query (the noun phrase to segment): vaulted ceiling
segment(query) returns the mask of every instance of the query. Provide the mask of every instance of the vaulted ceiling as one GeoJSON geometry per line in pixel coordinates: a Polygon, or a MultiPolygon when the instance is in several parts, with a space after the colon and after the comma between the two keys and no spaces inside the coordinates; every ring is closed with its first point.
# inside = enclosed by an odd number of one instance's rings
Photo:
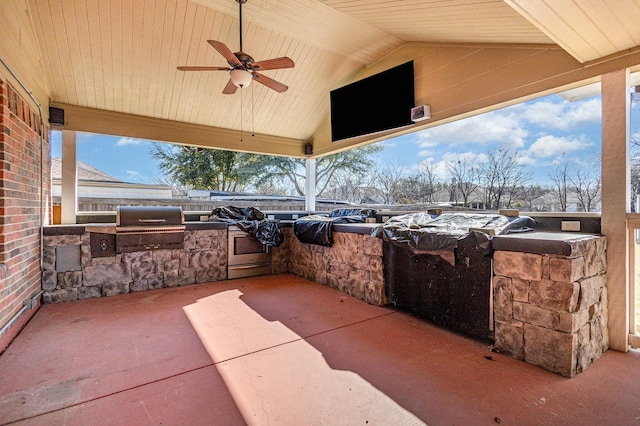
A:
{"type": "MultiPolygon", "coordinates": [[[[3,0],[0,12],[0,35],[14,40],[5,51],[0,46],[0,55],[25,74],[30,66],[41,66],[39,85],[52,104],[90,109],[219,129],[228,138],[240,129],[292,141],[310,141],[326,121],[329,113],[329,92],[364,75],[407,46],[472,48],[476,53],[486,46],[531,46],[541,49],[561,52],[577,68],[589,66],[598,60],[640,47],[640,0],[606,0],[602,1],[566,0],[250,0],[243,6],[243,49],[257,61],[285,55],[293,59],[296,68],[267,71],[263,74],[290,86],[286,92],[278,93],[256,83],[231,95],[221,94],[229,78],[226,71],[183,72],[175,67],[182,65],[228,66],[225,60],[206,40],[221,40],[234,52],[239,49],[239,22],[238,3],[234,0],[26,0],[3,0]],[[36,64],[22,63],[14,46],[24,46],[30,35],[40,56],[36,64]],[[32,36],[24,28],[12,29],[12,15],[24,10],[31,26],[32,36]]],[[[471,52],[455,56],[457,62],[471,52]]]]}

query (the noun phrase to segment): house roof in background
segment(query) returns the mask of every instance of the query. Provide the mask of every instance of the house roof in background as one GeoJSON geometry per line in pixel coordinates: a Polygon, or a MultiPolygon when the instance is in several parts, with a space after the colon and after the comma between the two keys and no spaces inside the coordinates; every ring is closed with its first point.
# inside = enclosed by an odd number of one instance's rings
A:
{"type": "MultiPolygon", "coordinates": [[[[87,164],[77,160],[77,180],[80,182],[92,182],[115,183],[125,183],[87,164]]],[[[62,172],[61,158],[57,157],[52,157],[51,166],[52,180],[61,180],[62,172]]]]}

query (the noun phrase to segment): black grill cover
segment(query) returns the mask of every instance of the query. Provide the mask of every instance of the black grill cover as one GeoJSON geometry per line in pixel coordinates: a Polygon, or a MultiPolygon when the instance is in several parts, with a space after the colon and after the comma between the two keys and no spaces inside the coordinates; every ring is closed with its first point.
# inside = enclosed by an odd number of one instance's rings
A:
{"type": "Polygon", "coordinates": [[[294,233],[299,240],[304,243],[326,246],[333,246],[332,229],[333,223],[363,223],[365,219],[375,217],[376,211],[371,209],[335,209],[327,215],[312,215],[303,217],[296,220],[293,225],[294,233]]]}
{"type": "Polygon", "coordinates": [[[277,222],[266,219],[264,214],[259,210],[253,207],[244,207],[226,206],[213,209],[212,213],[209,218],[209,221],[220,221],[235,225],[252,235],[261,243],[269,246],[278,247],[284,240],[277,222]]]}

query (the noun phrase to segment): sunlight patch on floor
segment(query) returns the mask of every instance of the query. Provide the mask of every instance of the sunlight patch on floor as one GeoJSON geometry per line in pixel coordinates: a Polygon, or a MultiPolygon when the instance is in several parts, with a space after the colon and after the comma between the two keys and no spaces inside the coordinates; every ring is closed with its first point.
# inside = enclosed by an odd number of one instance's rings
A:
{"type": "Polygon", "coordinates": [[[392,424],[415,425],[424,423],[360,376],[350,371],[334,370],[326,361],[321,351],[278,321],[269,321],[242,301],[242,293],[237,290],[229,290],[202,299],[183,308],[194,328],[211,357],[247,423],[252,424],[392,424]]]}

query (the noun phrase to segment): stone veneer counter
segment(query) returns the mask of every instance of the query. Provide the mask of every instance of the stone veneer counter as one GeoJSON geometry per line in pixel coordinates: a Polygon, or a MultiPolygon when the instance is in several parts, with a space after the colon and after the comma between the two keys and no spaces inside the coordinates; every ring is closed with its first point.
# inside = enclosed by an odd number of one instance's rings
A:
{"type": "MultiPolygon", "coordinates": [[[[115,233],[115,224],[99,223],[94,224],[79,224],[57,225],[51,225],[43,227],[43,236],[68,235],[80,235],[86,232],[115,233]]],[[[227,229],[228,224],[223,222],[185,222],[185,226],[186,230],[196,230],[227,229]]]]}
{"type": "Polygon", "coordinates": [[[606,238],[598,235],[567,233],[533,233],[496,236],[493,241],[494,255],[493,299],[494,303],[495,348],[516,358],[571,378],[584,370],[607,350],[609,343],[607,325],[608,320],[606,274],[606,238]]]}
{"type": "MultiPolygon", "coordinates": [[[[584,370],[608,348],[606,269],[606,238],[597,235],[531,232],[494,237],[493,309],[495,332],[495,348],[514,357],[557,373],[570,377],[584,370]]],[[[89,245],[91,232],[114,233],[116,227],[110,224],[49,226],[44,228],[43,277],[44,303],[52,303],[159,288],[223,280],[227,277],[227,222],[186,222],[184,250],[158,250],[123,254],[92,259],[89,245]]],[[[292,221],[281,221],[280,226],[285,237],[283,245],[272,249],[272,273],[293,273],[376,305],[385,305],[382,240],[370,235],[372,230],[381,224],[333,224],[334,246],[327,247],[301,243],[295,236],[291,227],[292,221]]]]}
{"type": "Polygon", "coordinates": [[[101,257],[93,257],[91,253],[91,233],[115,234],[115,224],[59,225],[44,227],[42,287],[44,291],[43,303],[54,303],[122,294],[153,289],[210,282],[227,279],[227,224],[211,222],[187,222],[183,249],[164,249],[117,254],[101,257]]]}
{"type": "Polygon", "coordinates": [[[320,284],[325,285],[372,304],[381,306],[386,304],[382,258],[382,239],[370,236],[371,232],[378,224],[361,223],[341,224],[333,224],[332,231],[334,244],[330,247],[304,243],[298,241],[289,222],[281,224],[284,241],[282,245],[272,250],[272,259],[273,273],[289,272],[320,284]]]}

